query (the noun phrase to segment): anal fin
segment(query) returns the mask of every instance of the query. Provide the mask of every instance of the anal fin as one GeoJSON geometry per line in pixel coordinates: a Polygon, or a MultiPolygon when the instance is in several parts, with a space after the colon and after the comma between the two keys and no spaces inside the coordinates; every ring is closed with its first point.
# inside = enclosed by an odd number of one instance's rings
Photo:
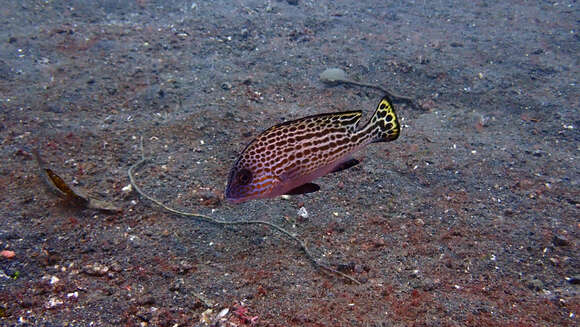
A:
{"type": "Polygon", "coordinates": [[[331,172],[332,173],[333,173],[345,170],[353,167],[359,164],[360,162],[359,160],[352,158],[336,166],[331,172]]]}
{"type": "Polygon", "coordinates": [[[316,184],[312,183],[306,183],[288,191],[284,194],[291,195],[297,195],[301,194],[312,193],[317,191],[320,190],[320,186],[316,184]]]}

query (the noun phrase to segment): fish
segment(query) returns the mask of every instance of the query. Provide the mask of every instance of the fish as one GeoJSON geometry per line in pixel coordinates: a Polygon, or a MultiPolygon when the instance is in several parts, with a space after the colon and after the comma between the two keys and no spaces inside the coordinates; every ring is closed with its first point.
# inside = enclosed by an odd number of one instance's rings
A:
{"type": "Polygon", "coordinates": [[[320,188],[311,181],[333,172],[350,168],[358,163],[352,154],[372,143],[395,141],[399,136],[401,128],[391,100],[388,96],[384,96],[379,102],[373,115],[363,127],[359,128],[359,123],[362,116],[362,110],[320,114],[282,123],[269,128],[260,134],[249,143],[238,157],[230,171],[225,196],[230,203],[240,203],[251,200],[272,198],[286,194],[303,194],[316,191],[320,188]]]}

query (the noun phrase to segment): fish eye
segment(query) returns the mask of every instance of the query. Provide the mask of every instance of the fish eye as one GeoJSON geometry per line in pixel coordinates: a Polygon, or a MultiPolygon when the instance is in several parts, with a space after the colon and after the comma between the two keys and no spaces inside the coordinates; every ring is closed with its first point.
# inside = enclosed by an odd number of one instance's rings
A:
{"type": "Polygon", "coordinates": [[[250,183],[252,179],[252,173],[247,169],[241,169],[241,170],[237,172],[236,177],[237,180],[240,185],[246,185],[250,183]]]}

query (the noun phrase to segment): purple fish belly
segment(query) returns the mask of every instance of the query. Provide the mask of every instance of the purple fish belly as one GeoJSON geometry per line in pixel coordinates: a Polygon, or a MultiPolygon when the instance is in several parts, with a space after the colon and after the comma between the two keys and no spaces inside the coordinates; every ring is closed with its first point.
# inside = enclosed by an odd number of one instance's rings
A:
{"type": "Polygon", "coordinates": [[[294,174],[291,172],[280,177],[279,185],[274,188],[270,194],[266,194],[263,198],[270,198],[286,194],[291,190],[298,187],[302,185],[313,181],[318,178],[326,175],[334,170],[338,166],[352,158],[350,154],[347,154],[335,161],[326,165],[320,167],[316,169],[312,172],[308,174],[304,175],[294,174]]]}

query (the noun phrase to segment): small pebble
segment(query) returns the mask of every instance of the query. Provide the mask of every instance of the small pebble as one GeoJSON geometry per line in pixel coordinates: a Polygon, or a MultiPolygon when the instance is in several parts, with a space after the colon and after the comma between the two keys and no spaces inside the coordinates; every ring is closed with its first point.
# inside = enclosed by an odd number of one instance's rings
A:
{"type": "Polygon", "coordinates": [[[362,273],[365,270],[363,266],[359,264],[355,264],[354,268],[353,269],[354,272],[358,274],[362,273]]]}
{"type": "Polygon", "coordinates": [[[144,308],[140,308],[135,314],[135,316],[142,320],[141,326],[146,326],[149,325],[145,322],[149,322],[152,318],[153,317],[151,312],[148,309],[144,308]]]}
{"type": "Polygon", "coordinates": [[[178,291],[182,290],[184,286],[184,282],[183,279],[177,279],[169,286],[169,290],[172,291],[178,291]]]}
{"type": "Polygon", "coordinates": [[[338,264],[337,266],[337,270],[341,272],[346,272],[353,271],[355,267],[355,264],[352,262],[348,264],[338,264]]]}
{"type": "Polygon", "coordinates": [[[63,301],[57,298],[53,297],[51,297],[45,305],[45,308],[49,309],[63,304],[63,301]]]}
{"type": "Polygon", "coordinates": [[[426,278],[420,282],[420,287],[425,291],[431,291],[434,289],[435,289],[437,283],[433,280],[430,278],[426,278]]]}
{"type": "Polygon", "coordinates": [[[156,303],[155,299],[152,295],[148,294],[146,294],[141,296],[136,299],[136,303],[139,305],[152,305],[156,303]]]}
{"type": "Polygon", "coordinates": [[[6,259],[11,259],[15,257],[15,252],[10,250],[4,250],[0,252],[0,256],[1,256],[6,259]]]}
{"type": "Polygon", "coordinates": [[[528,282],[528,288],[535,291],[541,291],[544,287],[544,285],[542,281],[538,279],[533,279],[528,282]]]}
{"type": "Polygon", "coordinates": [[[177,273],[181,275],[188,273],[188,272],[194,268],[193,264],[185,260],[180,262],[177,268],[177,273]]]}
{"type": "Polygon", "coordinates": [[[566,278],[567,282],[574,285],[580,285],[580,275],[574,275],[574,276],[566,278]]]}
{"type": "Polygon", "coordinates": [[[211,318],[213,311],[212,309],[208,309],[202,313],[201,316],[200,321],[201,323],[210,324],[212,323],[213,319],[211,318]]]}
{"type": "Polygon", "coordinates": [[[92,276],[102,276],[106,274],[109,270],[109,267],[97,263],[93,264],[90,264],[85,266],[82,271],[86,274],[92,276]]]}
{"type": "Polygon", "coordinates": [[[554,235],[553,239],[552,241],[555,246],[566,246],[570,245],[570,242],[565,236],[561,235],[554,235]]]}
{"type": "Polygon", "coordinates": [[[50,280],[50,284],[53,285],[59,282],[59,278],[55,276],[51,276],[50,280]]]}

